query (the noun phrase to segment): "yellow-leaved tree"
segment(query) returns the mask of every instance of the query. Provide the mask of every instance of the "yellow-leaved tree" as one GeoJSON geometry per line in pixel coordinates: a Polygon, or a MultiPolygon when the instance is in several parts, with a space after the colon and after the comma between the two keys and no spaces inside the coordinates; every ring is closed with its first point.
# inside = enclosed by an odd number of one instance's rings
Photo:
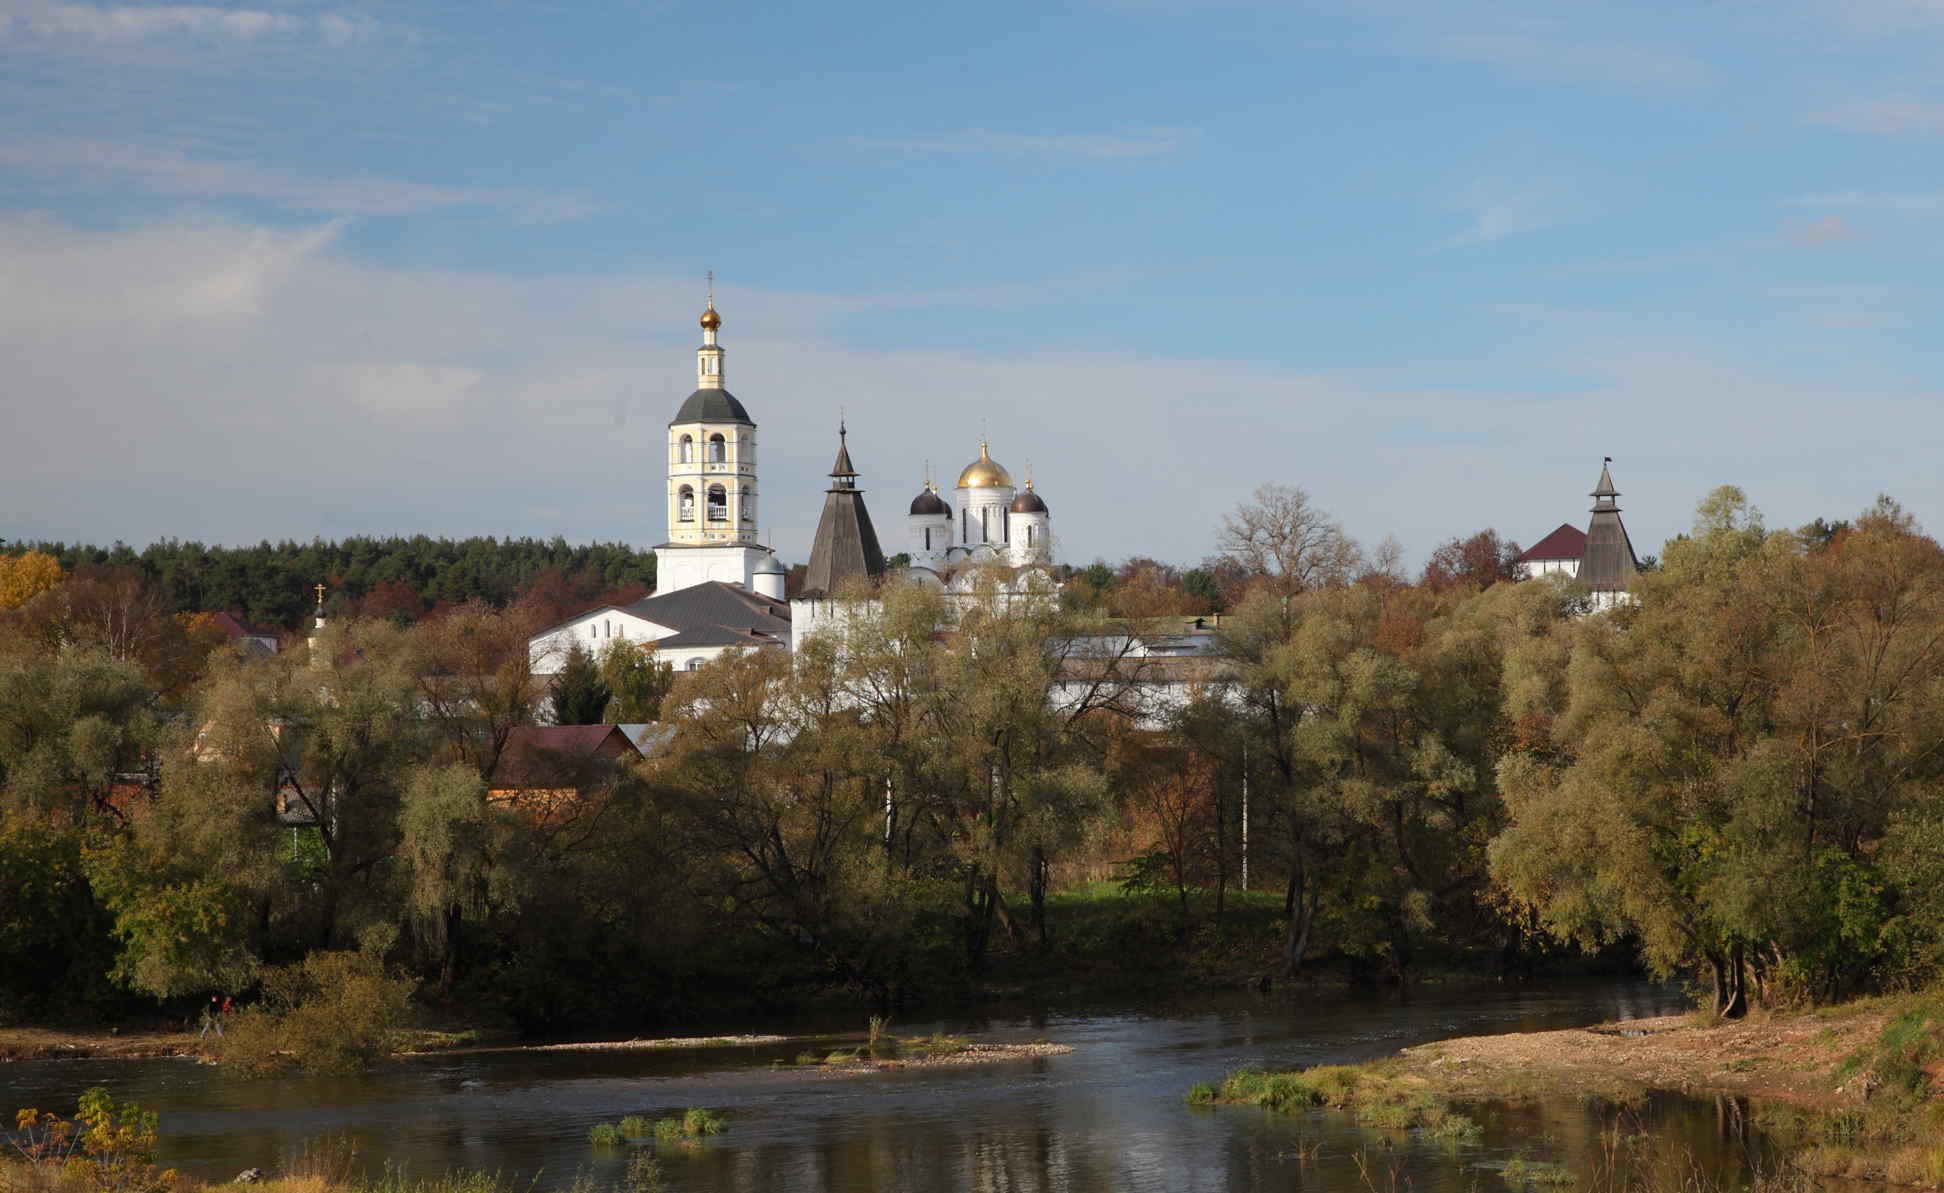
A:
{"type": "Polygon", "coordinates": [[[64,576],[59,563],[54,557],[42,552],[31,550],[18,555],[0,555],[0,611],[19,608],[36,595],[60,584],[64,576]]]}

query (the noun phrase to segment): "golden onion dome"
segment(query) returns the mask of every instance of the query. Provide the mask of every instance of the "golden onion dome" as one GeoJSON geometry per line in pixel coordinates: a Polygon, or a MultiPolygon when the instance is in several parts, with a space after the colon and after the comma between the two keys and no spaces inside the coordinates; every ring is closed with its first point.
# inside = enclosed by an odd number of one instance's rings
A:
{"type": "Polygon", "coordinates": [[[721,319],[715,310],[711,301],[700,318],[700,325],[703,329],[713,331],[719,329],[721,323],[721,319]]]}
{"type": "Polygon", "coordinates": [[[957,487],[962,489],[983,488],[1013,487],[1013,479],[1004,467],[991,459],[987,444],[982,441],[979,458],[965,468],[958,478],[957,487]]]}

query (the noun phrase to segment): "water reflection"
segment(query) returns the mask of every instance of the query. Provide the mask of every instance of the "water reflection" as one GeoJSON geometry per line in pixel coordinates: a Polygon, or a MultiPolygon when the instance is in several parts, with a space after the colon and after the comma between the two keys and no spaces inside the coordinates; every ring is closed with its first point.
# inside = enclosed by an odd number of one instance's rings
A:
{"type": "Polygon", "coordinates": [[[604,1182],[621,1178],[627,1149],[595,1150],[584,1141],[587,1127],[632,1113],[659,1116],[697,1105],[725,1110],[732,1124],[727,1136],[658,1152],[672,1188],[704,1190],[974,1190],[998,1193],[1090,1193],[1109,1190],[1361,1190],[1360,1155],[1379,1189],[1393,1176],[1427,1193],[1493,1186],[1472,1165],[1522,1154],[1567,1162],[1588,1172],[1629,1132],[1674,1140],[1705,1165],[1733,1172],[1753,1146],[1744,1107],[1656,1098],[1625,1123],[1571,1105],[1481,1108],[1485,1139],[1462,1148],[1357,1128],[1334,1114],[1292,1118],[1241,1108],[1190,1110],[1181,1099],[1188,1086],[1244,1064],[1280,1067],[1369,1059],[1414,1043],[1461,1034],[1545,1029],[1680,1010],[1675,991],[1642,985],[1421,991],[1411,1002],[1325,995],[1294,1004],[1243,996],[1190,999],[1163,1007],[994,1008],[969,1019],[897,1024],[900,1034],[969,1033],[1006,1041],[1044,1036],[1075,1046],[1071,1055],[983,1066],[845,1076],[791,1064],[796,1054],[856,1042],[857,1036],[674,1052],[490,1052],[400,1061],[364,1078],[245,1081],[191,1062],[35,1061],[0,1070],[13,1105],[68,1105],[84,1085],[100,1084],[163,1113],[163,1161],[211,1178],[252,1166],[272,1168],[307,1139],[329,1131],[354,1138],[368,1167],[397,1162],[421,1177],[456,1168],[493,1170],[553,1190],[583,1171],[604,1182]]]}

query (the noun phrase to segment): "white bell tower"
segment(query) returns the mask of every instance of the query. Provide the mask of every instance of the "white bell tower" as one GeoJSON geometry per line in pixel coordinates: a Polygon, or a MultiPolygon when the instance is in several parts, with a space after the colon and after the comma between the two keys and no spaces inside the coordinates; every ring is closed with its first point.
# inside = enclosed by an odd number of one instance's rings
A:
{"type": "Polygon", "coordinates": [[[667,540],[657,548],[657,596],[714,580],[738,585],[756,591],[755,577],[770,563],[773,553],[758,544],[757,427],[743,406],[725,387],[725,349],[717,342],[721,319],[713,306],[712,274],[709,299],[700,321],[704,341],[697,351],[697,386],[669,424],[667,446],[667,540]]]}

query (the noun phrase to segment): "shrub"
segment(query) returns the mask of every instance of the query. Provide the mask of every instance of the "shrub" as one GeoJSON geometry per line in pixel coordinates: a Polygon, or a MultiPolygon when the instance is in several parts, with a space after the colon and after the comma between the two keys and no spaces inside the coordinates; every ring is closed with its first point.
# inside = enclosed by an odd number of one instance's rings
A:
{"type": "Polygon", "coordinates": [[[1189,1105],[1195,1105],[1199,1106],[1210,1105],[1215,1102],[1217,1092],[1216,1087],[1212,1082],[1202,1081],[1191,1086],[1184,1099],[1189,1105]]]}
{"type": "Polygon", "coordinates": [[[342,1074],[359,1072],[394,1048],[408,1010],[414,984],[387,972],[377,957],[354,951],[318,951],[294,965],[267,970],[263,977],[263,1003],[237,1013],[218,1049],[221,1061],[249,1074],[269,1074],[295,1068],[314,1073],[342,1074]]]}
{"type": "Polygon", "coordinates": [[[664,1142],[670,1142],[681,1138],[683,1131],[682,1120],[674,1117],[665,1117],[656,1121],[654,1125],[654,1134],[657,1139],[664,1142]]]}
{"type": "Polygon", "coordinates": [[[589,1128],[587,1134],[589,1143],[596,1146],[618,1146],[624,1143],[624,1135],[622,1129],[614,1124],[600,1123],[589,1128]]]}
{"type": "Polygon", "coordinates": [[[157,1115],[131,1102],[116,1104],[102,1087],[93,1087],[80,1097],[76,1114],[70,1119],[31,1108],[18,1110],[13,1146],[26,1163],[31,1187],[50,1188],[58,1185],[79,1186],[93,1193],[164,1193],[175,1185],[178,1175],[171,1170],[158,1170],[152,1160],[157,1131],[157,1115]]]}
{"type": "Polygon", "coordinates": [[[718,1112],[704,1108],[688,1108],[682,1121],[683,1134],[693,1137],[711,1136],[722,1133],[726,1128],[726,1118],[718,1112]]]}
{"type": "Polygon", "coordinates": [[[643,1115],[628,1115],[621,1120],[618,1128],[624,1137],[630,1139],[640,1139],[649,1137],[654,1132],[654,1123],[643,1115]]]}
{"type": "Polygon", "coordinates": [[[638,1149],[630,1157],[621,1187],[621,1193],[662,1193],[666,1185],[660,1162],[651,1150],[638,1149]]]}

